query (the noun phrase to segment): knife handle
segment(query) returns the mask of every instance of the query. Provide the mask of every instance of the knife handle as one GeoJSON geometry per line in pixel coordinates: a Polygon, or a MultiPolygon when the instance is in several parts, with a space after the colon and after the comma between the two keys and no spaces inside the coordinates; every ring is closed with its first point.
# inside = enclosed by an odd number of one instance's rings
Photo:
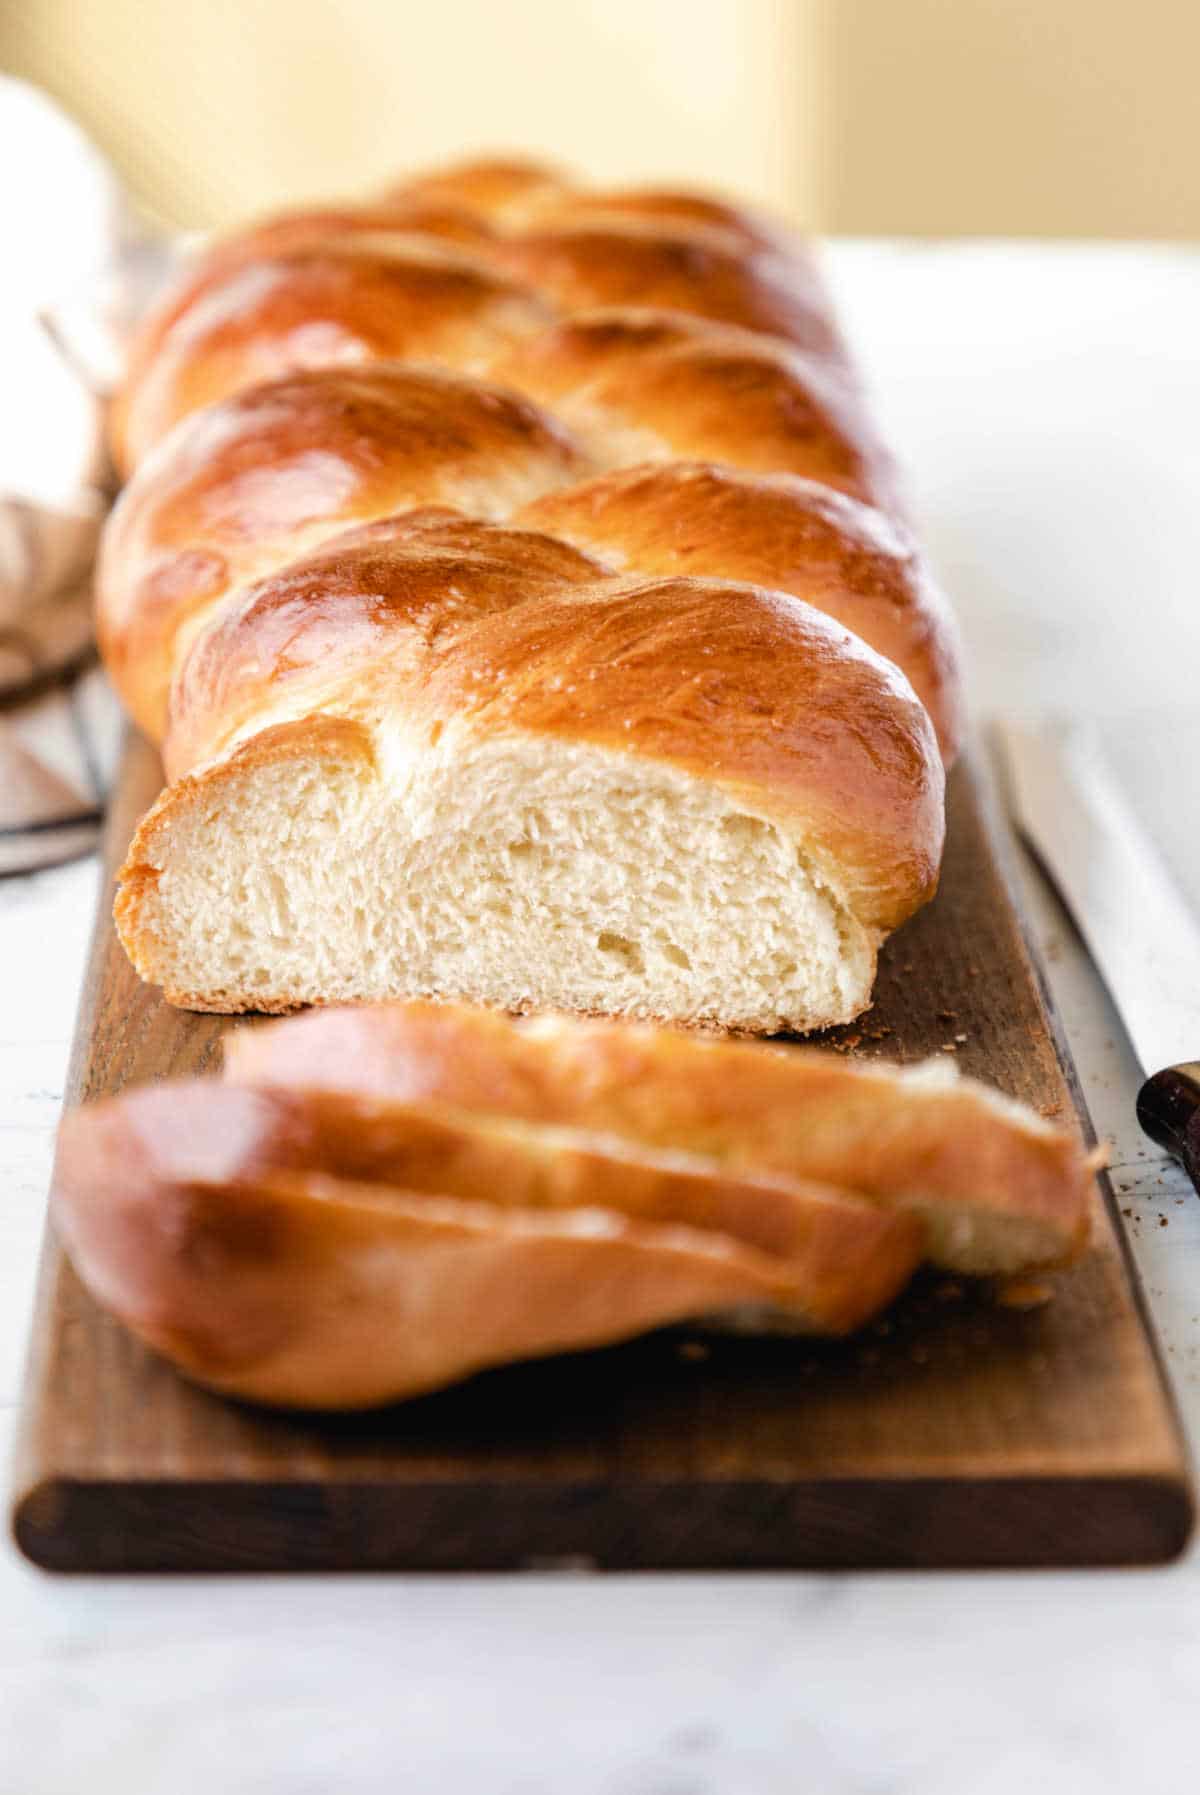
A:
{"type": "Polygon", "coordinates": [[[1200,1061],[1170,1067],[1155,1074],[1144,1083],[1137,1098],[1137,1119],[1147,1135],[1181,1161],[1195,1184],[1200,1190],[1200,1061]]]}

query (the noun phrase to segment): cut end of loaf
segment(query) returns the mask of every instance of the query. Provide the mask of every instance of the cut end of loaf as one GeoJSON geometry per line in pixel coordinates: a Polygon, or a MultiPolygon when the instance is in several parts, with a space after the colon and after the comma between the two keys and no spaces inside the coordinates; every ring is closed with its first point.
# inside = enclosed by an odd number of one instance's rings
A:
{"type": "Polygon", "coordinates": [[[878,935],[858,922],[805,862],[803,848],[776,823],[749,813],[717,784],[595,747],[515,735],[484,744],[456,740],[453,724],[419,753],[404,734],[325,718],[264,730],[226,760],[170,788],[141,825],[121,875],[116,911],[118,931],[138,971],[179,1005],[221,1011],[283,1011],[310,1004],[420,997],[460,999],[516,1011],[547,1007],[757,1032],[804,1030],[852,1020],[871,1000],[878,935]]]}

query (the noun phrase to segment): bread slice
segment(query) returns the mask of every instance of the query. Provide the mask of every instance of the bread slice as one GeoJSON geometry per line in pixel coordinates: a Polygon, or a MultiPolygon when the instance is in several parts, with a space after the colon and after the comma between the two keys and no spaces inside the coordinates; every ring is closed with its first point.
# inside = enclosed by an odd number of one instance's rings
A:
{"type": "Polygon", "coordinates": [[[261,1092],[199,1080],[144,1088],[76,1112],[63,1122],[54,1187],[55,1219],[82,1279],[130,1328],[200,1381],[241,1396],[286,1405],[353,1408],[420,1394],[488,1365],[541,1353],[602,1344],[684,1318],[766,1310],[794,1328],[844,1332],[885,1306],[911,1274],[921,1251],[919,1225],[832,1190],[728,1172],[702,1156],[656,1152],[578,1130],[451,1114],[330,1093],[261,1092]]]}
{"type": "Polygon", "coordinates": [[[712,1157],[726,1169],[826,1184],[920,1216],[929,1259],[952,1272],[1003,1275],[1071,1261],[1087,1243],[1096,1156],[1086,1153],[1075,1132],[1052,1127],[1033,1112],[939,1062],[903,1069],[852,1062],[832,1053],[706,1039],[684,1032],[545,1015],[518,1020],[462,1006],[411,1004],[364,1010],[332,1010],[233,1035],[226,1040],[226,1077],[235,1081],[298,1089],[321,1087],[611,1133],[644,1147],[679,1149],[712,1157]]]}

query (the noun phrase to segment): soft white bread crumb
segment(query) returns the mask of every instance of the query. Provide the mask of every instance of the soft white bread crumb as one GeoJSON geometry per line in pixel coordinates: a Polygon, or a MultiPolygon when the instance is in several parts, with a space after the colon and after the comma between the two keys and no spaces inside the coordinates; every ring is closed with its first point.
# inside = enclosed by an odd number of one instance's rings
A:
{"type": "Polygon", "coordinates": [[[321,752],[226,765],[219,785],[185,784],[154,813],[135,845],[118,918],[138,972],[194,1008],[279,1010],[310,1003],[410,997],[465,998],[516,1011],[533,1005],[769,1031],[850,1020],[869,1003],[879,936],[855,920],[777,825],[743,811],[716,785],[661,765],[541,736],[466,745],[448,728],[438,750],[416,762],[401,739],[380,739],[375,761],[321,752]]]}

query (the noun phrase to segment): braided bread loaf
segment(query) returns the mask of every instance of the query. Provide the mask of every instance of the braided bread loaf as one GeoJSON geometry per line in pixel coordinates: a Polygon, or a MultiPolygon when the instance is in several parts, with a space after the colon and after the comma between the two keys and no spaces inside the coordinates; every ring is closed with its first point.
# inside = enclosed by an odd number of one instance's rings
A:
{"type": "Polygon", "coordinates": [[[878,942],[932,894],[941,854],[943,773],[961,734],[953,622],[905,528],[892,463],[873,432],[810,257],[780,231],[720,202],[660,192],[585,194],[528,165],[482,164],[422,179],[363,208],[291,214],[207,250],[142,328],[113,417],[114,451],[132,477],[107,529],[98,582],[100,644],[132,715],[162,746],[170,784],[139,829],[120,880],[116,921],[135,966],[177,1002],[200,1008],[285,1010],[306,1003],[416,995],[661,1018],[759,1031],[842,1023],[869,1003],[878,942]]]}

